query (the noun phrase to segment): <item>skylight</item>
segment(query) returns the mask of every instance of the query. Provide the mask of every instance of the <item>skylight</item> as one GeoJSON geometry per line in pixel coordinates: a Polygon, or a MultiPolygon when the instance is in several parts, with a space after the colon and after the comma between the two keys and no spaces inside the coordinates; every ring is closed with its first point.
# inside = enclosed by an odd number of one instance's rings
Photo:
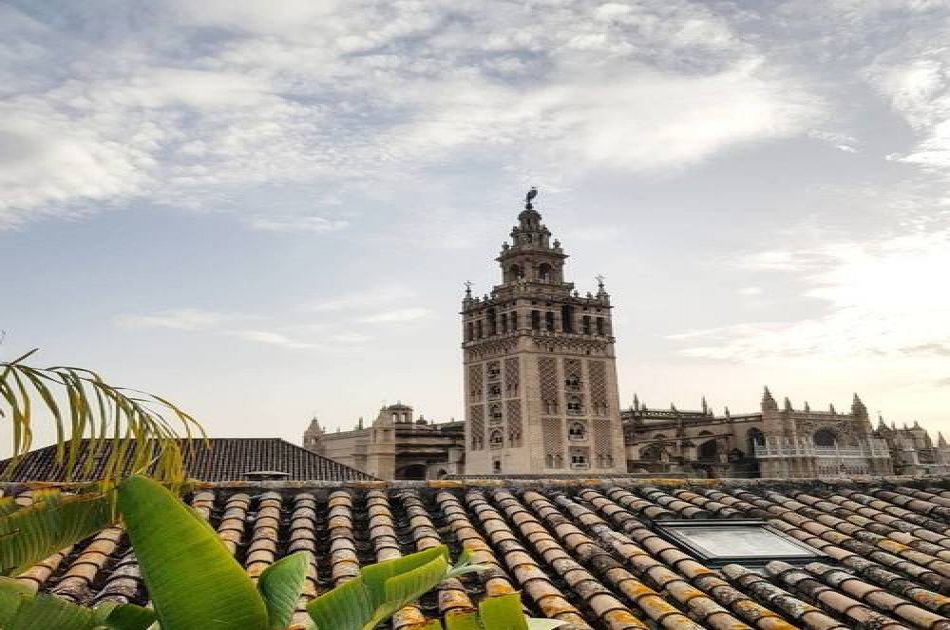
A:
{"type": "Polygon", "coordinates": [[[811,547],[767,525],[764,521],[752,520],[668,520],[654,522],[654,528],[667,539],[712,566],[736,563],[747,565],[761,565],[776,559],[792,563],[810,562],[825,557],[811,547]]]}

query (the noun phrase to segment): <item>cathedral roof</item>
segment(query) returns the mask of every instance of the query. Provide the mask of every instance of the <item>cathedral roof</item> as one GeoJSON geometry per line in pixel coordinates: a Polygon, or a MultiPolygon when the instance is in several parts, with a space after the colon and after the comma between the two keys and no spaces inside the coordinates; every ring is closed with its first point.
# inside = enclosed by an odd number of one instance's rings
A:
{"type": "MultiPolygon", "coordinates": [[[[284,554],[304,550],[319,569],[308,591],[323,592],[353,576],[356,566],[374,562],[376,550],[395,548],[404,554],[441,543],[473,552],[475,562],[491,566],[489,572],[463,579],[466,591],[444,582],[439,597],[425,597],[419,602],[424,615],[436,616],[441,605],[470,605],[489,593],[520,591],[530,613],[570,622],[574,628],[736,628],[844,630],[848,628],[947,628],[950,611],[950,478],[886,478],[873,481],[671,480],[617,478],[577,480],[487,480],[375,483],[341,481],[304,484],[278,482],[208,485],[185,498],[206,518],[249,571],[258,572],[284,554]],[[701,525],[700,542],[719,540],[714,532],[720,527],[731,553],[790,554],[755,565],[750,559],[716,562],[669,533],[701,525]],[[263,510],[281,514],[280,542],[270,553],[247,554],[244,549],[273,549],[272,528],[254,525],[263,510]],[[727,533],[745,527],[756,529],[754,545],[727,533]],[[767,536],[754,521],[767,523],[767,536]]],[[[147,603],[148,599],[133,552],[120,528],[110,528],[28,570],[18,578],[44,591],[84,604],[99,601],[147,603]]],[[[30,490],[21,484],[5,488],[26,504],[30,490]]]]}

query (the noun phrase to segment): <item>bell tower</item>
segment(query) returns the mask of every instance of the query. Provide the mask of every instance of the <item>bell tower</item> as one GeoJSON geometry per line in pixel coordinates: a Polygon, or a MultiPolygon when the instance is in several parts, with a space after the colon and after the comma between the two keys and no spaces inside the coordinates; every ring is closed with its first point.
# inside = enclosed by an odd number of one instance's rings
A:
{"type": "Polygon", "coordinates": [[[525,206],[496,260],[502,270],[502,281],[483,297],[473,296],[468,282],[462,306],[466,415],[466,472],[472,474],[605,474],[626,472],[612,331],[610,299],[599,276],[597,293],[582,296],[564,277],[565,254],[559,241],[552,236],[532,203],[538,192],[533,187],[526,197],[525,206]]]}

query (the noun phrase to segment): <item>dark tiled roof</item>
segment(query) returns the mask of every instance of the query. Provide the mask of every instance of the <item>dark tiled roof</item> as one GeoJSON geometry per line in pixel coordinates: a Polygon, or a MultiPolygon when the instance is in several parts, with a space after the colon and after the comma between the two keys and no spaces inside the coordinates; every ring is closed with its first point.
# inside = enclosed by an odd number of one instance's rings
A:
{"type": "MultiPolygon", "coordinates": [[[[190,478],[210,482],[245,480],[248,472],[273,471],[287,473],[286,479],[296,481],[324,481],[373,480],[372,476],[278,438],[210,438],[208,447],[200,440],[188,440],[184,449],[186,473],[190,478]]],[[[56,446],[51,446],[29,452],[23,457],[11,476],[4,479],[11,481],[49,481],[58,482],[66,480],[65,465],[55,463],[56,446]]],[[[91,454],[92,440],[83,440],[80,444],[75,470],[80,471],[91,454]]],[[[102,477],[103,466],[100,458],[86,475],[74,475],[73,480],[94,480],[102,477]]],[[[111,451],[111,443],[107,443],[103,455],[111,451]]],[[[9,459],[0,463],[0,470],[4,470],[9,459]]]]}
{"type": "MultiPolygon", "coordinates": [[[[950,624],[950,497],[950,478],[928,481],[890,481],[889,485],[744,482],[638,482],[626,480],[531,483],[506,482],[383,482],[313,485],[269,483],[240,487],[208,486],[187,498],[208,520],[252,577],[285,553],[304,551],[311,555],[310,573],[297,616],[311,597],[353,578],[361,566],[447,542],[455,554],[466,548],[489,572],[446,582],[398,615],[392,627],[403,630],[422,619],[472,604],[487,595],[520,591],[531,614],[561,619],[578,628],[628,630],[644,628],[697,629],[824,630],[921,628],[947,630],[950,624]],[[714,570],[656,533],[650,521],[668,519],[759,518],[821,552],[826,559],[798,566],[776,561],[757,571],[735,564],[714,570]]],[[[147,599],[131,549],[120,529],[110,528],[28,570],[20,579],[43,590],[83,603],[99,601],[143,602],[147,599]]],[[[18,500],[29,503],[28,490],[18,500]]]]}

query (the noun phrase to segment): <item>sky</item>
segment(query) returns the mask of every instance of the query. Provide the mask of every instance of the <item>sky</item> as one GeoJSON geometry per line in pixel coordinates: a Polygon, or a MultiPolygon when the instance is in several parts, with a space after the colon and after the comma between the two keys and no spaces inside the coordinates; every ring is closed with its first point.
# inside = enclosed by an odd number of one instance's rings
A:
{"type": "Polygon", "coordinates": [[[77,365],[97,370],[110,382],[162,394],[197,416],[214,436],[279,436],[296,442],[314,413],[329,430],[372,419],[381,405],[403,401],[434,421],[463,417],[459,314],[465,280],[481,295],[501,279],[495,258],[532,184],[541,190],[535,206],[569,255],[567,274],[583,293],[603,274],[613,302],[621,398],[626,404],[636,393],[649,407],[694,409],[704,395],[716,410],[757,411],[763,385],[800,407],[848,409],[854,391],[885,420],[950,430],[950,3],[925,0],[624,1],[538,0],[423,1],[25,0],[0,5],[0,360],[40,347],[33,365],[77,365]]]}

